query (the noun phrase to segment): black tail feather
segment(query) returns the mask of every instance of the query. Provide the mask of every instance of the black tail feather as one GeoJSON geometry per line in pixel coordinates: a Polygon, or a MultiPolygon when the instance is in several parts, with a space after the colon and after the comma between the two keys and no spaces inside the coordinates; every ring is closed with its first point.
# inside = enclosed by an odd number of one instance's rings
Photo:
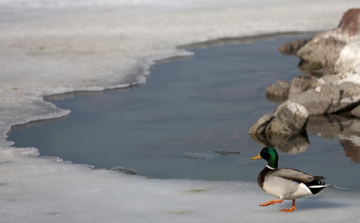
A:
{"type": "Polygon", "coordinates": [[[324,184],[326,183],[320,179],[324,179],[321,177],[322,178],[318,177],[316,177],[318,178],[310,182],[305,184],[310,190],[313,193],[311,194],[316,194],[326,187],[328,186],[324,184]]]}
{"type": "MultiPolygon", "coordinates": [[[[313,176],[314,179],[323,180],[326,178],[322,176],[313,176]]],[[[310,183],[311,183],[311,182],[310,181],[310,183]]]]}

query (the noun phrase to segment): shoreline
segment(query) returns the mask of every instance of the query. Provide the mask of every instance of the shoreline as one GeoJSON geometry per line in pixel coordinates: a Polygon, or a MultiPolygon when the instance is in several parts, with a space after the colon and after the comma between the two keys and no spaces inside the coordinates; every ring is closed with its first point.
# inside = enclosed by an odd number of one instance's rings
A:
{"type": "MultiPolygon", "coordinates": [[[[308,35],[314,35],[319,31],[309,31],[307,32],[284,32],[263,34],[251,36],[242,36],[236,37],[222,38],[214,40],[210,40],[203,42],[196,42],[189,44],[177,46],[177,48],[181,50],[183,49],[188,50],[192,53],[191,49],[204,48],[212,47],[216,47],[220,46],[224,44],[243,44],[249,42],[263,41],[264,40],[282,37],[296,37],[308,35]]],[[[124,91],[139,87],[147,83],[146,82],[124,84],[124,87],[113,87],[105,88],[102,90],[89,90],[71,91],[58,94],[42,95],[44,101],[51,104],[51,101],[62,100],[69,98],[75,97],[79,95],[96,95],[114,91],[124,91]]],[[[145,70],[147,70],[148,74],[144,75],[144,77],[148,77],[150,75],[150,71],[152,67],[165,62],[170,62],[190,58],[192,54],[188,55],[178,56],[173,57],[171,56],[165,58],[152,60],[145,70]]],[[[22,128],[22,126],[26,126],[37,125],[38,122],[42,123],[53,122],[50,120],[56,120],[64,118],[72,114],[70,110],[70,113],[57,117],[34,120],[24,123],[12,125],[10,129],[7,133],[11,132],[11,128],[22,128]]]]}
{"type": "MultiPolygon", "coordinates": [[[[289,41],[290,36],[278,39],[266,40],[250,44],[228,45],[196,49],[194,57],[184,60],[174,60],[167,63],[157,63],[150,70],[152,75],[147,84],[138,88],[113,90],[101,92],[82,92],[78,94],[69,94],[65,97],[76,97],[55,103],[57,107],[71,109],[74,113],[63,122],[26,131],[10,139],[18,146],[25,147],[30,145],[38,148],[41,154],[47,156],[58,156],[65,160],[93,165],[97,168],[111,169],[117,166],[136,170],[137,174],[163,179],[180,178],[229,180],[252,180],[251,172],[256,172],[257,166],[247,167],[246,157],[252,155],[251,151],[259,147],[250,137],[247,132],[251,125],[264,113],[272,111],[276,104],[266,101],[263,90],[275,78],[290,80],[299,75],[296,66],[298,58],[293,56],[284,56],[279,53],[277,48],[284,40],[289,41]],[[203,104],[209,111],[214,110],[213,116],[198,117],[203,108],[197,106],[187,111],[183,107],[192,107],[196,104],[203,104]],[[255,85],[251,84],[254,92],[248,92],[247,83],[253,83],[252,75],[257,73],[264,78],[255,85]],[[217,152],[220,148],[224,151],[239,151],[241,156],[220,156],[217,152]],[[166,169],[173,171],[171,175],[160,168],[170,159],[172,164],[166,169]],[[229,67],[221,62],[221,58],[230,63],[235,60],[239,66],[229,67]],[[217,62],[222,65],[217,69],[210,68],[202,70],[198,68],[211,64],[216,67],[217,62]],[[218,76],[221,71],[226,67],[225,72],[235,70],[234,74],[218,76]],[[201,83],[222,87],[205,90],[201,83]],[[130,151],[131,158],[143,161],[133,163],[126,161],[130,151]],[[247,170],[249,177],[242,174],[236,174],[236,169],[247,170]],[[176,168],[185,164],[190,174],[176,168]],[[250,71],[264,62],[268,64],[261,69],[250,71]],[[23,140],[18,144],[19,137],[25,136],[35,140],[23,140]],[[254,59],[241,59],[246,52],[254,59]],[[196,72],[205,74],[198,77],[192,74],[194,67],[196,72]],[[228,112],[220,112],[219,107],[225,106],[228,112]],[[153,164],[151,159],[160,160],[152,167],[146,167],[153,164]],[[168,97],[180,93],[183,97],[179,98],[168,97]],[[47,136],[54,140],[44,144],[37,142],[48,141],[47,136]],[[135,134],[138,139],[136,143],[130,139],[135,134]],[[189,89],[180,83],[192,84],[189,89]],[[258,51],[266,56],[256,57],[258,51]],[[164,88],[179,90],[163,91],[164,88]],[[96,104],[98,108],[92,108],[92,104],[96,104]],[[184,110],[178,114],[177,108],[184,110]],[[100,129],[98,133],[90,129],[100,129]],[[172,130],[162,133],[162,129],[172,130]],[[99,138],[99,140],[90,140],[89,138],[99,138]],[[210,169],[208,175],[203,171],[210,169]],[[164,107],[157,107],[162,104],[168,105],[164,107]],[[209,62],[204,58],[213,58],[209,62]],[[253,104],[249,104],[246,100],[251,100],[253,104]],[[150,135],[143,131],[150,130],[150,135]],[[106,123],[105,119],[114,121],[106,123]],[[241,84],[238,80],[247,81],[241,84]],[[276,60],[268,60],[269,56],[276,60]],[[202,130],[197,126],[205,126],[202,130]],[[251,60],[255,62],[246,65],[251,60]],[[283,65],[285,70],[279,70],[283,65]],[[233,107],[239,103],[239,108],[233,107]],[[70,152],[77,149],[80,152],[70,152]],[[105,156],[111,152],[111,157],[105,156]],[[222,145],[217,149],[215,145],[222,145]],[[232,82],[229,86],[224,84],[232,82]],[[271,69],[271,74],[266,70],[271,69]],[[222,106],[221,101],[226,102],[222,106]],[[265,105],[259,107],[259,103],[265,105]],[[149,105],[155,103],[155,107],[149,105]],[[172,111],[169,107],[175,107],[172,111]],[[257,95],[255,99],[253,93],[257,95]],[[123,148],[128,148],[129,152],[123,148]]],[[[309,148],[309,152],[295,156],[286,155],[285,160],[290,159],[286,165],[301,169],[304,165],[302,159],[312,159],[311,151],[325,152],[321,148],[331,145],[338,150],[337,156],[341,156],[341,163],[347,162],[347,158],[342,154],[342,149],[332,141],[324,141],[311,136],[311,140],[318,141],[309,148]],[[319,143],[324,144],[317,148],[319,143]]],[[[310,173],[318,167],[316,165],[305,170],[310,173]]],[[[317,174],[328,174],[319,169],[317,174]]]]}
{"type": "MultiPolygon", "coordinates": [[[[290,29],[294,31],[324,29],[333,25],[332,20],[337,20],[329,17],[320,24],[312,24],[320,15],[311,13],[312,8],[301,3],[288,4],[297,6],[295,17],[291,17],[284,26],[283,21],[284,12],[278,13],[279,8],[266,3],[261,10],[263,16],[259,18],[255,15],[260,12],[256,4],[250,4],[245,9],[238,5],[234,7],[224,6],[218,9],[206,10],[186,8],[167,11],[156,11],[156,7],[143,14],[139,14],[134,21],[132,12],[122,14],[116,11],[103,11],[94,7],[94,11],[75,16],[53,18],[49,20],[35,20],[0,24],[2,29],[9,30],[1,38],[0,50],[8,56],[0,55],[0,59],[5,62],[3,78],[6,88],[2,89],[0,101],[4,101],[1,109],[3,113],[0,122],[4,123],[0,128],[2,145],[9,146],[6,140],[6,135],[13,125],[20,124],[35,120],[52,118],[61,116],[69,111],[59,110],[43,100],[44,95],[85,90],[100,90],[119,87],[129,77],[135,74],[147,75],[147,69],[158,60],[176,56],[190,55],[186,50],[182,50],[178,47],[185,44],[223,38],[229,36],[247,36],[258,33],[283,32],[290,29]],[[19,81],[12,81],[13,73],[19,74],[19,81]],[[12,58],[17,58],[23,62],[20,67],[12,58]],[[168,17],[174,18],[176,23],[169,23],[168,17]],[[189,29],[189,24],[195,24],[194,29],[189,29]],[[272,17],[270,24],[266,17],[272,17]],[[209,19],[215,22],[209,26],[209,19]],[[212,32],[214,27],[218,27],[216,32],[212,32]],[[104,33],[99,38],[98,31],[104,33]],[[258,26],[265,23],[271,26],[258,26]],[[242,21],[240,27],[237,21],[242,21]],[[134,30],[133,27],[142,27],[134,30]],[[302,22],[297,22],[300,17],[302,22]],[[141,36],[147,36],[146,40],[141,36]],[[93,44],[96,39],[97,44],[93,44]]],[[[353,4],[350,0],[348,6],[344,3],[330,2],[340,8],[331,8],[329,12],[340,13],[342,9],[353,4]]]]}
{"type": "MultiPolygon", "coordinates": [[[[173,83],[181,84],[181,78],[170,79],[169,81],[162,80],[174,76],[179,77],[179,72],[169,76],[164,74],[165,72],[179,69],[178,64],[181,68],[185,66],[190,68],[197,64],[196,59],[201,55],[208,57],[205,55],[212,55],[211,58],[213,58],[216,52],[227,61],[226,56],[221,54],[222,50],[214,50],[217,49],[228,49],[222,52],[225,53],[230,53],[236,59],[237,63],[242,64],[240,58],[233,53],[239,51],[239,55],[243,55],[241,48],[244,47],[248,50],[249,54],[255,56],[255,60],[257,60],[255,54],[251,52],[252,45],[261,44],[262,48],[253,48],[257,50],[255,51],[265,49],[264,53],[268,56],[262,56],[259,62],[261,65],[263,61],[268,61],[267,57],[274,57],[265,53],[269,53],[267,49],[269,47],[273,48],[273,50],[278,55],[276,60],[276,67],[275,67],[271,68],[272,72],[267,77],[265,83],[271,84],[273,79],[283,79],[282,75],[276,75],[279,71],[277,67],[281,65],[280,61],[288,61],[285,62],[287,69],[297,70],[295,68],[298,58],[294,56],[287,56],[281,55],[278,51],[277,46],[281,45],[285,39],[287,42],[293,38],[287,36],[279,39],[275,38],[271,40],[265,39],[257,43],[233,45],[231,41],[228,45],[219,45],[221,46],[211,44],[209,48],[199,48],[194,50],[195,54],[193,57],[182,59],[176,59],[161,61],[159,61],[152,66],[150,71],[152,75],[149,83],[142,86],[138,86],[133,88],[121,89],[114,89],[102,91],[90,92],[78,92],[52,96],[54,100],[60,100],[59,103],[53,102],[57,107],[70,109],[75,112],[65,118],[64,122],[56,122],[63,119],[57,119],[53,125],[48,127],[42,127],[38,130],[28,130],[9,139],[15,142],[15,147],[21,147],[34,146],[39,149],[41,156],[49,156],[60,157],[65,160],[70,160],[74,163],[81,163],[93,165],[97,168],[104,168],[109,170],[117,166],[120,166],[129,169],[135,169],[137,174],[144,175],[149,177],[163,179],[180,178],[226,180],[240,180],[238,179],[251,180],[247,176],[237,175],[233,173],[233,169],[242,168],[244,167],[239,164],[246,162],[245,157],[253,154],[242,151],[241,147],[247,147],[251,150],[259,146],[247,134],[249,128],[263,113],[260,107],[255,109],[260,111],[259,115],[253,114],[247,117],[242,117],[248,113],[243,113],[241,109],[229,110],[229,112],[216,114],[215,116],[207,117],[213,125],[217,126],[216,131],[210,130],[214,127],[209,126],[209,131],[201,130],[199,128],[198,132],[184,132],[184,128],[189,129],[193,129],[197,125],[207,125],[209,124],[199,122],[198,118],[191,117],[192,113],[196,114],[196,110],[190,112],[190,114],[176,112],[163,107],[160,111],[163,117],[153,114],[159,114],[159,110],[153,110],[152,107],[148,107],[150,103],[154,104],[171,103],[170,101],[178,101],[180,108],[183,105],[189,106],[192,102],[190,101],[186,102],[182,99],[174,99],[161,102],[150,98],[153,97],[162,97],[162,95],[172,95],[176,92],[169,92],[159,93],[162,91],[155,90],[168,86],[170,89],[177,85],[173,83]],[[147,160],[151,158],[160,159],[164,159],[165,163],[171,157],[175,160],[171,161],[174,165],[176,162],[178,166],[183,165],[183,160],[185,156],[185,162],[187,166],[192,167],[189,169],[198,169],[197,165],[201,163],[204,167],[198,170],[203,174],[198,175],[197,177],[196,172],[189,174],[182,173],[174,167],[168,169],[173,171],[172,175],[164,174],[160,169],[163,162],[159,162],[152,167],[148,167],[144,169],[144,165],[150,165],[147,160]],[[80,138],[85,134],[94,134],[87,130],[90,126],[90,129],[102,129],[102,134],[112,136],[111,132],[106,132],[107,128],[113,129],[113,131],[119,133],[113,138],[106,138],[102,139],[103,142],[100,146],[96,140],[88,145],[85,142],[89,141],[87,138],[80,138]],[[209,141],[213,140],[213,146],[220,143],[228,146],[221,149],[228,151],[241,151],[241,156],[229,156],[223,157],[218,154],[215,154],[214,151],[218,151],[220,148],[215,148],[210,144],[201,144],[201,140],[209,141]],[[94,156],[103,157],[98,159],[96,159],[85,153],[96,154],[103,150],[94,150],[90,144],[97,145],[105,148],[118,147],[116,151],[112,151],[113,155],[107,160],[106,155],[100,154],[94,156]],[[146,129],[151,129],[151,139],[144,135],[141,129],[136,130],[138,135],[142,140],[135,144],[131,141],[122,139],[123,137],[127,138],[131,137],[131,133],[124,131],[127,129],[131,132],[135,133],[135,129],[141,126],[146,129]],[[123,151],[122,147],[131,148],[139,159],[144,159],[142,164],[136,163],[132,164],[127,162],[125,157],[129,156],[128,152],[120,153],[120,150],[123,151]],[[63,138],[58,138],[59,141],[44,145],[35,141],[49,141],[46,137],[39,138],[40,136],[45,134],[56,135],[60,134],[63,138]],[[86,129],[84,129],[84,133],[76,131],[74,134],[79,134],[77,139],[75,139],[71,136],[72,128],[78,129],[83,125],[81,122],[83,116],[91,118],[86,123],[86,129]],[[214,171],[219,174],[207,174],[203,173],[208,168],[212,169],[213,162],[222,164],[221,170],[214,171]],[[235,126],[230,128],[228,127],[222,128],[221,122],[217,123],[216,120],[220,121],[222,119],[237,120],[236,123],[230,124],[235,126]],[[112,127],[111,123],[102,123],[104,112],[108,119],[117,120],[119,126],[123,128],[118,128],[112,127]],[[164,137],[155,136],[164,128],[169,129],[174,129],[174,136],[170,136],[168,132],[164,132],[164,137]],[[92,111],[91,105],[91,101],[102,108],[100,112],[92,111]],[[120,105],[125,102],[124,106],[129,108],[122,108],[117,106],[107,109],[107,106],[114,102],[120,105]],[[119,113],[120,116],[127,117],[130,115],[127,122],[123,122],[121,117],[111,116],[112,113],[119,113]],[[139,114],[137,108],[147,108],[148,114],[139,114]],[[33,141],[19,139],[24,133],[26,137],[35,137],[33,141]],[[84,155],[81,155],[80,152],[71,152],[71,150],[76,150],[77,147],[83,147],[87,150],[81,149],[78,151],[83,151],[84,155]],[[157,73],[156,68],[167,67],[162,74],[157,73]],[[62,141],[74,141],[78,143],[76,147],[70,143],[60,142],[62,141]],[[122,145],[110,144],[116,138],[122,145]],[[94,125],[91,119],[98,120],[99,126],[94,125]],[[130,105],[129,97],[134,100],[134,106],[130,105]],[[116,160],[112,157],[120,157],[124,157],[125,162],[120,158],[116,160]],[[138,127],[130,127],[128,121],[134,123],[132,124],[138,127]],[[223,172],[230,176],[224,176],[218,175],[223,172]],[[64,131],[69,131],[69,135],[65,137],[64,131]],[[182,134],[181,134],[176,131],[180,126],[182,134]],[[71,102],[60,101],[67,98],[71,102]],[[149,103],[143,103],[146,99],[150,99],[149,103]],[[233,52],[229,51],[230,47],[236,50],[233,52]],[[158,93],[152,97],[154,90],[158,93]],[[69,123],[74,127],[68,129],[69,123]],[[104,104],[100,103],[103,100],[107,102],[104,104]],[[237,122],[242,123],[242,126],[236,124],[237,122]],[[266,42],[269,42],[270,46],[266,46],[266,42]],[[247,142],[247,144],[241,143],[241,141],[247,142]],[[186,160],[191,158],[195,161],[186,160]],[[59,128],[60,130],[54,130],[54,128],[59,128]],[[84,158],[79,159],[79,155],[84,158]],[[159,170],[159,175],[155,172],[159,170]],[[161,83],[160,85],[156,85],[156,83],[161,83]],[[78,103],[83,106],[77,106],[78,103]],[[233,168],[229,167],[233,165],[235,166],[233,168]],[[142,100],[138,100],[145,96],[142,100]],[[165,150],[165,147],[170,148],[165,150]],[[236,112],[238,115],[234,116],[236,112]],[[75,117],[82,117],[79,119],[75,117]],[[81,143],[81,139],[84,143],[81,143]],[[183,148],[189,148],[187,150],[183,148]],[[61,150],[60,148],[65,148],[61,150]]],[[[250,97],[256,104],[258,99],[253,98],[252,94],[248,95],[242,88],[240,83],[236,84],[238,90],[234,91],[234,86],[229,88],[229,90],[221,89],[213,89],[213,90],[195,93],[199,90],[192,89],[184,90],[186,92],[195,90],[193,95],[187,95],[186,98],[193,98],[192,101],[200,99],[199,103],[209,103],[213,104],[225,100],[229,99],[231,103],[237,103],[244,104],[243,99],[250,97]],[[220,95],[214,95],[214,101],[207,97],[208,92],[216,92],[219,91],[220,95]],[[247,95],[245,98],[236,96],[239,90],[247,95]],[[221,96],[221,92],[225,93],[225,95],[221,96]],[[227,95],[227,90],[230,94],[224,98],[227,95]],[[202,101],[200,97],[204,97],[202,101]]],[[[309,134],[312,144],[308,149],[310,153],[306,152],[305,157],[310,156],[304,159],[312,159],[311,154],[311,151],[316,151],[323,153],[323,147],[333,147],[337,150],[336,155],[341,157],[340,161],[344,166],[350,160],[342,154],[343,149],[335,140],[327,141],[323,139],[319,139],[313,135],[313,131],[310,131],[309,134]]],[[[261,82],[253,87],[263,102],[260,103],[271,109],[266,112],[272,112],[271,106],[276,107],[276,104],[266,100],[263,92],[267,84],[261,82]]],[[[289,161],[288,166],[295,162],[294,168],[302,168],[301,160],[304,155],[296,155],[300,158],[291,158],[291,156],[285,156],[289,161]]],[[[249,68],[235,68],[235,71],[239,69],[239,74],[243,73],[245,79],[251,82],[251,75],[245,75],[247,69],[251,69],[251,66],[257,66],[256,64],[252,64],[249,68]],[[244,69],[245,73],[240,71],[240,70],[244,69]]],[[[289,70],[285,70],[279,73],[290,74],[284,79],[289,80],[300,74],[292,72],[289,70]]],[[[37,125],[45,122],[33,122],[23,126],[19,126],[12,128],[12,130],[37,125]]],[[[321,167],[315,165],[311,168],[310,166],[307,170],[310,174],[312,169],[319,169],[319,175],[326,175],[327,172],[320,171],[321,167]]],[[[341,187],[358,188],[357,183],[352,182],[347,184],[338,184],[341,187]]],[[[237,80],[238,78],[236,74],[234,76],[230,76],[221,81],[221,77],[217,75],[220,81],[226,83],[226,80],[237,80]]],[[[213,79],[211,76],[206,75],[201,78],[209,85],[213,79]]],[[[216,61],[221,61],[221,59],[220,58],[207,62],[212,64],[216,61]]],[[[355,164],[352,162],[351,167],[353,168],[351,172],[356,170],[355,164]]],[[[261,73],[267,73],[267,70],[262,69],[261,73]]],[[[93,135],[89,138],[96,138],[100,136],[93,135]]],[[[320,159],[320,163],[324,163],[324,159],[320,159]]],[[[337,184],[333,179],[330,182],[337,184]]],[[[257,169],[254,165],[251,169],[257,169]]],[[[333,157],[330,152],[329,158],[333,157]]],[[[104,148],[104,153],[110,153],[106,151],[104,148]]],[[[203,62],[201,66],[206,66],[203,62]]],[[[184,73],[185,77],[189,74],[184,73]]],[[[249,60],[245,60],[246,64],[249,60]]],[[[203,72],[198,70],[195,72],[203,72]]],[[[174,102],[171,106],[175,106],[174,102]]],[[[250,107],[253,105],[245,105],[250,107]]],[[[302,150],[299,152],[303,152],[306,150],[302,150]]],[[[336,179],[340,177],[332,177],[336,179]]],[[[215,72],[222,72],[221,70],[215,72]]],[[[187,89],[186,87],[180,89],[187,89]]],[[[346,154],[349,152],[345,150],[346,154]]],[[[194,77],[198,81],[202,82],[194,77]]],[[[45,121],[46,123],[50,121],[45,121]]]]}

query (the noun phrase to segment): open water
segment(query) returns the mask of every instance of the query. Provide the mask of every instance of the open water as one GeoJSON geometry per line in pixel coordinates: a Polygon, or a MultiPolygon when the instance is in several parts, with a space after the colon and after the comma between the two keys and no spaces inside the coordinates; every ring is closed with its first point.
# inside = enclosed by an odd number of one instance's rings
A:
{"type": "MultiPolygon", "coordinates": [[[[291,81],[294,77],[302,75],[297,68],[299,61],[298,57],[281,55],[278,48],[281,43],[299,38],[306,38],[310,35],[287,36],[266,36],[214,42],[183,47],[195,53],[190,57],[174,58],[156,63],[150,70],[150,74],[145,85],[125,89],[100,92],[79,92],[72,94],[55,95],[47,98],[59,108],[71,110],[71,114],[64,118],[13,127],[8,139],[15,142],[15,147],[37,147],[42,156],[55,156],[71,162],[92,165],[96,168],[119,169],[154,178],[181,178],[219,180],[235,180],[256,181],[257,174],[265,164],[264,161],[251,161],[250,157],[257,154],[262,147],[250,138],[247,131],[263,115],[272,113],[278,104],[267,101],[264,94],[265,88],[270,84],[280,80],[291,81]]],[[[310,145],[303,151],[298,151],[293,154],[279,151],[280,158],[279,167],[291,167],[311,174],[327,176],[327,182],[344,188],[360,189],[360,164],[355,155],[360,153],[355,147],[350,156],[337,136],[330,136],[328,140],[312,134],[308,134],[310,145]]]]}

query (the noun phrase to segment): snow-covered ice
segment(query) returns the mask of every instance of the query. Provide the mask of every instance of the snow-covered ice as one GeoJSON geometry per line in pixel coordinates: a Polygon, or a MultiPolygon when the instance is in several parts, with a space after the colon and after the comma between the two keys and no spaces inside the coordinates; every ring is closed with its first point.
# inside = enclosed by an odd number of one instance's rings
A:
{"type": "Polygon", "coordinates": [[[320,195],[298,201],[296,213],[278,213],[279,208],[290,207],[290,202],[261,209],[258,204],[272,198],[260,190],[255,182],[225,182],[182,180],[159,180],[136,176],[130,176],[107,170],[95,170],[87,166],[61,162],[55,158],[38,157],[38,151],[33,148],[14,148],[5,138],[11,126],[35,120],[54,118],[66,115],[71,111],[59,109],[42,99],[46,95],[85,90],[101,90],[126,86],[145,82],[149,66],[159,59],[170,57],[191,55],[188,51],[177,49],[179,45],[218,39],[251,36],[265,34],[322,30],[336,27],[343,13],[349,8],[359,6],[358,1],[350,0],[293,1],[279,0],[264,1],[230,0],[225,2],[200,0],[195,1],[133,0],[112,1],[108,0],[59,0],[34,0],[30,1],[14,0],[0,0],[0,139],[0,216],[1,222],[189,222],[289,222],[359,222],[359,192],[327,188],[320,195]]]}
{"type": "Polygon", "coordinates": [[[53,223],[62,222],[153,222],[248,222],[358,222],[360,215],[358,211],[360,207],[360,192],[341,190],[330,187],[325,189],[318,195],[297,200],[297,210],[292,213],[282,213],[277,210],[284,208],[289,208],[292,204],[288,200],[282,204],[266,207],[259,207],[258,204],[273,198],[261,191],[256,182],[197,181],[193,180],[168,180],[150,179],[140,176],[130,175],[104,170],[95,170],[88,166],[63,163],[54,158],[41,158],[32,156],[37,154],[37,150],[33,148],[26,149],[0,149],[1,169],[0,191],[1,203],[0,212],[1,222],[53,223]]]}

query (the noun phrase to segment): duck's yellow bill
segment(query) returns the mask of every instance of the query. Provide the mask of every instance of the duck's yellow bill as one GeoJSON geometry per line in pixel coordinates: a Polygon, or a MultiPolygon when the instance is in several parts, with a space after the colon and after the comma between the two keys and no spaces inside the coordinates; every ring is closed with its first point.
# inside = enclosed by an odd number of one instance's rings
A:
{"type": "Polygon", "coordinates": [[[261,159],[260,152],[259,154],[251,158],[251,160],[261,159]]]}

